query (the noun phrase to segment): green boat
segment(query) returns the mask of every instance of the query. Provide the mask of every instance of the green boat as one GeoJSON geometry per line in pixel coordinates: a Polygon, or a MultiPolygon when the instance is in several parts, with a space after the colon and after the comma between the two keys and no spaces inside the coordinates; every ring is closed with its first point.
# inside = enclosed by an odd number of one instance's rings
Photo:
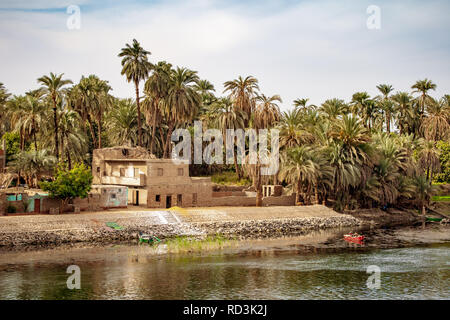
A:
{"type": "Polygon", "coordinates": [[[154,244],[161,242],[161,240],[155,236],[141,233],[139,233],[139,243],[147,243],[151,245],[154,244]]]}
{"type": "Polygon", "coordinates": [[[114,222],[106,222],[106,226],[107,226],[115,230],[123,230],[123,227],[114,222]]]}
{"type": "Polygon", "coordinates": [[[443,218],[442,218],[426,217],[426,220],[432,222],[439,222],[443,220],[443,218]]]}

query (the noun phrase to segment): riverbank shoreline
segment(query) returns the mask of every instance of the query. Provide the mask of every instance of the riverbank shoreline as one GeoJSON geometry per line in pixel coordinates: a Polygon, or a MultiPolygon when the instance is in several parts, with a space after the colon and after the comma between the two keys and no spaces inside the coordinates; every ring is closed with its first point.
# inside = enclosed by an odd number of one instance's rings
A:
{"type": "Polygon", "coordinates": [[[355,230],[371,230],[369,234],[381,228],[389,228],[401,226],[413,226],[420,223],[421,218],[407,211],[386,212],[374,209],[355,212],[338,213],[324,206],[317,206],[245,208],[237,207],[218,208],[200,208],[188,209],[174,208],[166,211],[146,210],[139,208],[139,211],[114,211],[108,212],[51,216],[5,217],[0,218],[0,251],[31,250],[77,245],[96,246],[125,243],[136,243],[139,232],[152,234],[162,239],[172,239],[178,237],[190,237],[194,239],[203,239],[209,236],[219,235],[239,240],[248,239],[266,239],[309,234],[314,231],[341,228],[349,228],[355,230]],[[122,226],[122,230],[115,230],[106,226],[107,221],[113,221],[122,226]]]}

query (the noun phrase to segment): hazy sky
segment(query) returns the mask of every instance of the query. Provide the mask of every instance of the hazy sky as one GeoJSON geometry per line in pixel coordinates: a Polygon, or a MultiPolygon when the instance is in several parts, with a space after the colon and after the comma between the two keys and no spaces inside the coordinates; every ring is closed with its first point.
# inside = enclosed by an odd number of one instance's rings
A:
{"type": "Polygon", "coordinates": [[[120,75],[121,65],[117,55],[124,44],[136,38],[144,48],[152,52],[151,62],[163,60],[198,71],[200,77],[211,81],[215,86],[217,95],[223,94],[223,82],[242,76],[252,75],[259,79],[261,91],[267,95],[280,94],[283,99],[282,109],[290,107],[294,98],[308,97],[312,103],[319,104],[328,98],[336,97],[348,100],[355,91],[367,91],[372,95],[377,94],[375,86],[381,83],[392,84],[396,90],[409,90],[414,81],[428,77],[439,86],[432,96],[439,97],[450,91],[450,1],[393,1],[360,1],[302,1],[284,0],[280,1],[258,0],[245,1],[183,0],[160,1],[68,0],[0,0],[0,81],[15,95],[38,87],[37,78],[50,72],[62,73],[77,83],[82,75],[95,74],[111,83],[114,95],[121,97],[134,97],[133,87],[120,75]],[[368,30],[366,22],[370,15],[366,11],[369,5],[377,5],[381,11],[381,29],[368,30]],[[79,5],[81,12],[80,30],[67,28],[67,19],[71,16],[66,12],[68,5],[79,5]]]}

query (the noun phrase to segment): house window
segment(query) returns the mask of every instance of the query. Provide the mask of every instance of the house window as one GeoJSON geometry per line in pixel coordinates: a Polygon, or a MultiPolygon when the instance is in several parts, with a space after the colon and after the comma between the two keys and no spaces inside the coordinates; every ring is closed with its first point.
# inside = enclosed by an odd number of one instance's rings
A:
{"type": "Polygon", "coordinates": [[[125,175],[125,168],[120,168],[120,177],[124,177],[125,175]]]}
{"type": "Polygon", "coordinates": [[[120,188],[119,187],[118,191],[120,194],[122,192],[120,188]]]}
{"type": "Polygon", "coordinates": [[[158,168],[157,171],[157,175],[159,176],[163,176],[163,169],[162,168],[158,168]]]}
{"type": "Polygon", "coordinates": [[[100,167],[97,167],[96,169],[97,173],[100,173],[100,167]]]}
{"type": "Polygon", "coordinates": [[[160,202],[160,197],[161,199],[160,195],[156,195],[155,200],[156,202],[160,202]]]}
{"type": "Polygon", "coordinates": [[[197,204],[197,193],[193,193],[193,199],[192,203],[195,204],[197,204]]]}
{"type": "Polygon", "coordinates": [[[183,168],[178,168],[178,176],[183,176],[184,172],[183,168]]]}
{"type": "Polygon", "coordinates": [[[182,194],[178,194],[177,197],[177,203],[178,205],[182,205],[182,194]]]}
{"type": "Polygon", "coordinates": [[[116,194],[112,193],[111,196],[112,199],[116,199],[116,194]]]}

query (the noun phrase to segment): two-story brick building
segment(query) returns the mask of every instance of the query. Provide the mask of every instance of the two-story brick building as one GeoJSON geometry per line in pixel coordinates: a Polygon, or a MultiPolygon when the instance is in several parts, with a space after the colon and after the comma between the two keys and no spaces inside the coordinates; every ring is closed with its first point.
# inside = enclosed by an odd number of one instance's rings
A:
{"type": "Polygon", "coordinates": [[[128,204],[141,205],[154,208],[169,208],[173,206],[211,206],[212,190],[211,178],[195,178],[189,176],[189,166],[187,162],[175,162],[170,159],[157,159],[143,148],[114,147],[94,150],[92,166],[93,180],[93,185],[109,185],[126,186],[128,190],[128,204]]]}

